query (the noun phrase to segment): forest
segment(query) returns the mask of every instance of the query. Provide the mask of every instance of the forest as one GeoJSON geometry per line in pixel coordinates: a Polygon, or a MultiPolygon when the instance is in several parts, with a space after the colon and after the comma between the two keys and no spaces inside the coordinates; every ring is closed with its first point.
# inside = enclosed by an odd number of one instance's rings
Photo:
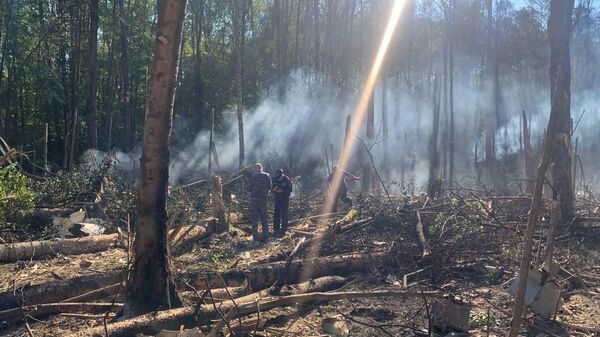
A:
{"type": "Polygon", "coordinates": [[[511,336],[600,336],[600,132],[600,3],[587,0],[0,0],[0,335],[13,336],[511,336]]]}

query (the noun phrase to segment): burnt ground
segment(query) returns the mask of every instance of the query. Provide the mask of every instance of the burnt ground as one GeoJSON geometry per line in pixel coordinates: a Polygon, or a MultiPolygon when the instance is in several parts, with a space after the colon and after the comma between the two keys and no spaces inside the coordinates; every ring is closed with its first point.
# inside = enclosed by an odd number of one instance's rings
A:
{"type": "MultiPolygon", "coordinates": [[[[354,212],[344,209],[336,216],[326,222],[318,218],[302,220],[294,224],[283,238],[277,238],[263,244],[254,244],[248,232],[249,226],[243,215],[235,213],[236,223],[231,226],[229,233],[214,234],[206,238],[185,243],[174,251],[173,267],[176,277],[184,279],[189,275],[201,271],[225,271],[233,269],[246,269],[258,265],[285,259],[286,255],[302,238],[309,239],[336,223],[344,225],[371,218],[361,225],[333,234],[318,247],[306,248],[294,258],[303,258],[318,251],[319,256],[384,253],[393,258],[383,263],[373,263],[362,273],[348,273],[348,282],[340,291],[406,290],[415,292],[434,291],[456,295],[471,303],[469,336],[503,336],[508,333],[513,301],[507,290],[517,271],[520,255],[520,243],[526,224],[529,199],[521,196],[498,197],[493,199],[451,195],[432,202],[421,196],[394,196],[391,203],[387,198],[357,197],[354,212]],[[426,231],[431,254],[425,257],[415,231],[416,219],[414,210],[419,210],[426,231]]],[[[341,331],[340,336],[427,336],[430,329],[429,319],[432,302],[416,297],[411,299],[397,298],[353,299],[308,304],[276,309],[231,322],[236,335],[279,336],[323,336],[323,322],[334,321],[341,331]]],[[[557,282],[563,293],[563,305],[555,318],[561,323],[540,321],[529,311],[522,333],[537,336],[593,336],[600,328],[600,251],[597,239],[600,229],[597,223],[600,213],[596,204],[591,207],[592,199],[580,203],[580,219],[568,228],[560,228],[555,258],[560,265],[586,284],[584,288],[575,288],[570,280],[559,276],[557,282]]],[[[114,248],[103,252],[73,256],[59,256],[44,260],[23,261],[0,265],[0,291],[15,291],[25,284],[37,284],[84,275],[101,274],[111,270],[125,269],[128,255],[124,249],[114,248]]],[[[59,314],[39,320],[31,318],[26,319],[34,336],[66,336],[89,327],[102,325],[103,319],[96,317],[73,317],[59,314]]],[[[309,199],[292,202],[292,219],[305,218],[319,213],[322,202],[317,194],[309,199]]],[[[27,328],[24,324],[0,332],[4,336],[28,336],[27,328]]],[[[545,203],[537,238],[545,238],[549,211],[545,203]]],[[[180,286],[179,291],[186,305],[195,305],[196,293],[180,286]]],[[[534,260],[538,265],[544,258],[544,240],[535,240],[534,260]]],[[[122,295],[106,297],[95,302],[122,302],[122,295]]],[[[433,335],[446,336],[449,332],[433,331],[433,335]]],[[[198,213],[195,218],[201,219],[206,214],[198,213]]]]}

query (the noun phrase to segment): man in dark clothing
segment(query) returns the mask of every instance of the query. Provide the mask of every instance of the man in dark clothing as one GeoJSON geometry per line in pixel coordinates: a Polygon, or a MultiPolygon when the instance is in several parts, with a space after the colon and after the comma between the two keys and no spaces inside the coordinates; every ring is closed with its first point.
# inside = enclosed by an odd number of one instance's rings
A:
{"type": "Polygon", "coordinates": [[[342,171],[342,180],[339,187],[336,191],[333,191],[333,180],[337,170],[337,166],[334,166],[331,173],[328,178],[328,185],[330,196],[333,192],[334,198],[334,205],[333,207],[335,211],[337,208],[337,201],[341,200],[346,203],[350,206],[352,206],[352,201],[347,195],[347,184],[346,179],[347,177],[353,180],[360,180],[360,177],[355,176],[347,171],[342,171]]]}
{"type": "Polygon", "coordinates": [[[258,225],[259,217],[262,224],[263,237],[262,235],[263,242],[267,240],[269,236],[267,208],[267,201],[269,192],[271,189],[271,178],[269,174],[263,171],[263,167],[259,162],[255,166],[255,171],[252,176],[249,183],[248,189],[250,193],[250,217],[252,225],[253,241],[259,241],[258,230],[258,225]]]}
{"type": "Polygon", "coordinates": [[[275,197],[274,217],[273,230],[278,235],[284,235],[288,227],[288,218],[289,198],[292,191],[292,184],[290,178],[283,174],[283,169],[278,169],[272,181],[272,185],[273,187],[271,191],[275,197]]]}

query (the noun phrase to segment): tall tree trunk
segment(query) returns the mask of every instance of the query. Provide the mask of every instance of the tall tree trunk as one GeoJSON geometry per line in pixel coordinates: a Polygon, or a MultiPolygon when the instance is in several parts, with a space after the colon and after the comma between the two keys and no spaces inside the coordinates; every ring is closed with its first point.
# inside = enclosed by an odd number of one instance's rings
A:
{"type": "Polygon", "coordinates": [[[154,57],[148,89],[148,97],[144,127],[144,137],[141,162],[141,179],[139,195],[138,219],[136,226],[135,247],[134,245],[135,261],[127,287],[124,312],[128,316],[150,312],[157,309],[167,309],[181,305],[171,273],[169,262],[169,247],[166,223],[167,218],[166,203],[168,179],[169,153],[175,92],[178,71],[183,22],[185,13],[186,0],[162,0],[158,16],[158,23],[156,39],[154,43],[154,57]]]}
{"type": "MultiPolygon", "coordinates": [[[[111,41],[109,47],[108,62],[108,67],[107,71],[108,75],[107,82],[107,93],[105,97],[105,101],[103,105],[107,116],[106,133],[106,146],[105,148],[107,153],[110,153],[112,145],[113,117],[114,105],[114,83],[113,85],[114,74],[117,70],[113,63],[114,59],[115,45],[114,41],[111,41]]],[[[114,10],[113,13],[114,16],[114,10]]]]}
{"type": "Polygon", "coordinates": [[[89,50],[88,57],[88,68],[89,84],[87,101],[88,141],[88,148],[97,148],[97,138],[96,97],[98,76],[97,61],[97,47],[98,15],[98,0],[90,0],[90,29],[88,43],[89,50]]]}
{"type": "Polygon", "coordinates": [[[302,1],[298,0],[297,5],[296,17],[295,32],[295,38],[294,59],[294,67],[299,67],[298,57],[299,47],[299,40],[300,24],[301,8],[302,1]]]}
{"type": "MultiPolygon", "coordinates": [[[[370,148],[374,143],[374,94],[375,92],[373,88],[370,94],[366,117],[366,143],[370,148]]],[[[367,193],[372,190],[373,180],[373,171],[371,163],[366,154],[363,158],[363,176],[361,190],[363,193],[367,193]]]]}
{"type": "Polygon", "coordinates": [[[315,33],[314,44],[314,66],[316,71],[319,72],[320,70],[320,29],[319,25],[320,21],[320,15],[319,0],[314,0],[313,5],[314,35],[315,33]]]}
{"type": "Polygon", "coordinates": [[[560,203],[561,222],[569,223],[574,216],[574,199],[571,175],[572,150],[571,141],[570,86],[571,71],[570,66],[570,40],[572,25],[573,0],[552,0],[551,9],[548,25],[548,30],[550,46],[550,75],[552,106],[552,113],[556,114],[557,124],[552,133],[548,132],[547,137],[553,141],[551,173],[553,184],[553,191],[560,203]]]}
{"type": "Polygon", "coordinates": [[[440,161],[438,149],[438,139],[440,115],[440,104],[441,100],[440,98],[441,84],[439,76],[435,76],[433,90],[433,127],[429,142],[429,167],[428,190],[429,197],[433,199],[439,190],[438,173],[440,161]]]}
{"type": "MultiPolygon", "coordinates": [[[[108,50],[107,72],[108,74],[106,84],[106,95],[104,95],[103,108],[107,117],[106,128],[106,144],[105,148],[107,153],[110,153],[112,146],[113,118],[115,85],[113,84],[115,76],[118,80],[118,67],[115,65],[114,58],[116,47],[116,42],[111,33],[107,38],[108,50]]],[[[113,1],[112,16],[112,23],[114,27],[117,27],[119,23],[119,18],[117,14],[117,3],[113,1]]]]}
{"type": "Polygon", "coordinates": [[[75,39],[72,52],[71,73],[71,88],[72,92],[71,101],[71,125],[68,166],[69,170],[73,168],[76,149],[76,144],[78,128],[79,100],[80,68],[81,29],[81,5],[78,3],[74,10],[75,22],[75,39]]]}
{"type": "Polygon", "coordinates": [[[128,30],[125,9],[125,0],[118,0],[119,10],[120,36],[121,59],[120,60],[121,84],[121,89],[122,107],[121,109],[124,120],[123,146],[125,151],[129,151],[133,145],[133,140],[135,137],[133,133],[132,126],[133,120],[132,122],[131,110],[129,102],[129,89],[128,46],[128,30]]]}
{"type": "MultiPolygon", "coordinates": [[[[4,38],[2,41],[2,53],[0,57],[0,111],[1,113],[4,107],[4,116],[0,116],[2,118],[0,131],[5,135],[8,130],[8,122],[9,116],[8,109],[6,103],[8,100],[8,95],[5,91],[3,100],[2,84],[4,71],[5,62],[7,57],[8,49],[8,41],[10,37],[10,27],[11,23],[12,15],[13,0],[8,0],[6,12],[5,27],[5,31],[4,38]]],[[[0,25],[0,31],[3,29],[0,25]]],[[[4,14],[2,17],[4,18],[4,14]]]]}
{"type": "Polygon", "coordinates": [[[454,188],[454,148],[455,144],[454,129],[454,25],[455,7],[454,3],[450,2],[450,17],[448,31],[449,39],[449,114],[450,119],[449,142],[449,185],[450,189],[454,188]]]}
{"type": "Polygon", "coordinates": [[[236,0],[232,0],[234,28],[234,83],[235,87],[234,89],[237,114],[239,142],[239,169],[243,168],[245,159],[244,142],[244,136],[243,113],[244,107],[243,103],[242,80],[242,49],[243,37],[245,29],[243,21],[244,21],[244,11],[245,5],[243,2],[236,0]]]}
{"type": "Polygon", "coordinates": [[[196,87],[194,92],[197,126],[197,131],[199,132],[203,129],[204,123],[204,107],[203,78],[201,74],[201,64],[202,60],[201,53],[202,31],[204,7],[204,0],[195,0],[194,2],[196,6],[193,9],[193,14],[192,18],[194,38],[193,40],[194,44],[193,48],[194,52],[194,63],[195,83],[196,87]]]}
{"type": "Polygon", "coordinates": [[[381,102],[382,106],[381,119],[382,117],[383,150],[383,170],[385,174],[389,174],[389,166],[390,144],[389,134],[388,117],[388,110],[387,93],[388,73],[389,67],[386,67],[382,77],[381,78],[381,84],[382,100],[381,102]]]}
{"type": "Polygon", "coordinates": [[[534,192],[535,184],[535,171],[533,155],[533,150],[531,144],[530,132],[528,124],[527,115],[523,109],[522,116],[523,140],[523,147],[525,167],[526,193],[530,194],[534,192]]]}
{"type": "MultiPolygon", "coordinates": [[[[493,59],[495,54],[493,37],[494,37],[493,12],[493,0],[486,0],[486,9],[487,13],[486,18],[486,47],[484,56],[483,67],[482,85],[485,91],[488,91],[487,84],[491,78],[492,72],[493,59]]],[[[495,111],[488,108],[484,118],[485,122],[485,161],[487,169],[490,170],[493,178],[493,167],[495,160],[495,136],[496,124],[495,111]]]]}
{"type": "MultiPolygon", "coordinates": [[[[520,328],[525,298],[528,274],[531,262],[531,254],[534,234],[536,229],[546,171],[551,164],[561,166],[563,158],[556,158],[569,153],[563,153],[569,145],[570,127],[570,119],[565,120],[570,113],[570,53],[569,48],[572,24],[572,17],[574,0],[551,0],[548,28],[551,56],[550,70],[551,86],[551,111],[543,146],[542,159],[538,169],[531,207],[528,217],[528,223],[523,243],[523,249],[519,277],[519,285],[514,306],[509,337],[517,337],[520,328]]],[[[559,200],[562,214],[562,207],[568,207],[569,200],[563,199],[563,190],[569,187],[560,184],[570,184],[570,165],[564,170],[556,170],[552,167],[554,198],[559,200]],[[561,175],[555,178],[554,172],[561,175]]]]}

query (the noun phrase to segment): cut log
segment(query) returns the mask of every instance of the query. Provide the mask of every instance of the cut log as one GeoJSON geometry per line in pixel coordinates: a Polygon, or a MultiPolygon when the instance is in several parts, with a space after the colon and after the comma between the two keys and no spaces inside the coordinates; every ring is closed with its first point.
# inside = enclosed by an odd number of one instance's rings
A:
{"type": "Polygon", "coordinates": [[[49,282],[42,284],[18,288],[15,292],[11,291],[0,293],[0,310],[5,310],[17,307],[43,303],[52,303],[76,296],[113,284],[120,282],[122,277],[122,271],[116,270],[98,274],[87,275],[74,278],[49,282]]]}
{"type": "Polygon", "coordinates": [[[391,259],[388,259],[387,255],[380,253],[372,254],[354,254],[333,256],[302,260],[298,259],[289,262],[285,261],[281,261],[258,266],[244,270],[233,270],[227,271],[219,275],[211,272],[206,273],[198,272],[192,274],[190,284],[196,288],[205,290],[206,286],[205,279],[217,287],[234,286],[239,286],[247,280],[250,291],[255,291],[267,288],[274,284],[278,279],[283,279],[285,284],[302,282],[312,278],[334,275],[347,275],[358,272],[365,272],[371,270],[373,265],[392,263],[391,259]]]}
{"type": "Polygon", "coordinates": [[[59,301],[63,303],[66,302],[78,302],[94,300],[101,298],[106,296],[113,295],[118,292],[123,292],[125,289],[125,283],[117,283],[98,289],[94,290],[69,298],[59,301]]]}
{"type": "Polygon", "coordinates": [[[265,289],[254,293],[239,297],[234,299],[236,303],[247,303],[252,302],[269,297],[273,297],[274,295],[285,296],[304,293],[308,293],[318,291],[326,291],[336,289],[342,286],[346,283],[347,279],[339,276],[327,276],[296,284],[283,286],[279,290],[277,294],[271,294],[271,289],[265,289]]]}
{"type": "MultiPolygon", "coordinates": [[[[182,324],[188,327],[194,327],[209,324],[211,320],[218,317],[212,305],[204,305],[197,308],[193,307],[187,307],[151,313],[107,325],[106,329],[111,337],[132,336],[138,333],[149,334],[155,334],[164,329],[178,330],[182,324]]],[[[304,303],[312,303],[320,301],[328,301],[352,298],[372,298],[383,297],[443,299],[442,294],[435,292],[376,291],[374,292],[336,292],[332,293],[318,292],[298,294],[276,298],[261,300],[259,304],[255,301],[243,303],[236,301],[236,306],[230,301],[222,303],[219,309],[222,312],[228,312],[226,318],[231,319],[256,313],[258,308],[262,311],[267,311],[275,308],[304,303]]],[[[79,332],[74,336],[105,336],[105,326],[99,326],[94,328],[79,332]]]]}
{"type": "MultiPolygon", "coordinates": [[[[275,282],[281,279],[286,284],[297,283],[312,278],[334,275],[347,275],[358,272],[365,272],[371,270],[372,266],[391,262],[385,254],[377,253],[372,255],[356,254],[317,258],[306,260],[292,260],[289,264],[285,261],[262,265],[243,270],[231,270],[221,274],[196,272],[190,276],[189,284],[199,290],[206,290],[205,278],[217,288],[230,287],[239,287],[248,279],[248,291],[253,292],[271,287],[275,282]]],[[[15,294],[11,291],[0,293],[0,310],[5,310],[25,305],[58,302],[97,290],[121,282],[122,272],[118,270],[100,274],[88,275],[70,279],[55,281],[33,286],[26,286],[17,290],[15,294]]],[[[219,299],[229,298],[225,292],[218,295],[219,299]]],[[[185,284],[179,286],[184,289],[185,284]]]]}
{"type": "Polygon", "coordinates": [[[20,260],[40,259],[51,256],[56,256],[57,254],[68,255],[76,255],[104,251],[113,247],[118,246],[118,234],[111,234],[107,235],[101,235],[85,237],[74,239],[39,241],[26,242],[20,243],[4,244],[0,245],[0,263],[14,262],[20,260]]]}
{"type": "Polygon", "coordinates": [[[192,241],[198,241],[210,236],[213,231],[210,227],[215,227],[210,225],[207,227],[202,225],[198,225],[186,226],[182,227],[181,233],[174,237],[171,242],[171,246],[174,251],[178,246],[188,243],[192,241]]]}
{"type": "Polygon", "coordinates": [[[44,317],[50,315],[61,313],[94,313],[119,310],[123,305],[120,303],[87,303],[75,302],[73,303],[54,303],[33,305],[20,308],[15,308],[3,311],[0,311],[0,330],[2,329],[20,322],[24,319],[25,315],[36,318],[44,317]]]}

